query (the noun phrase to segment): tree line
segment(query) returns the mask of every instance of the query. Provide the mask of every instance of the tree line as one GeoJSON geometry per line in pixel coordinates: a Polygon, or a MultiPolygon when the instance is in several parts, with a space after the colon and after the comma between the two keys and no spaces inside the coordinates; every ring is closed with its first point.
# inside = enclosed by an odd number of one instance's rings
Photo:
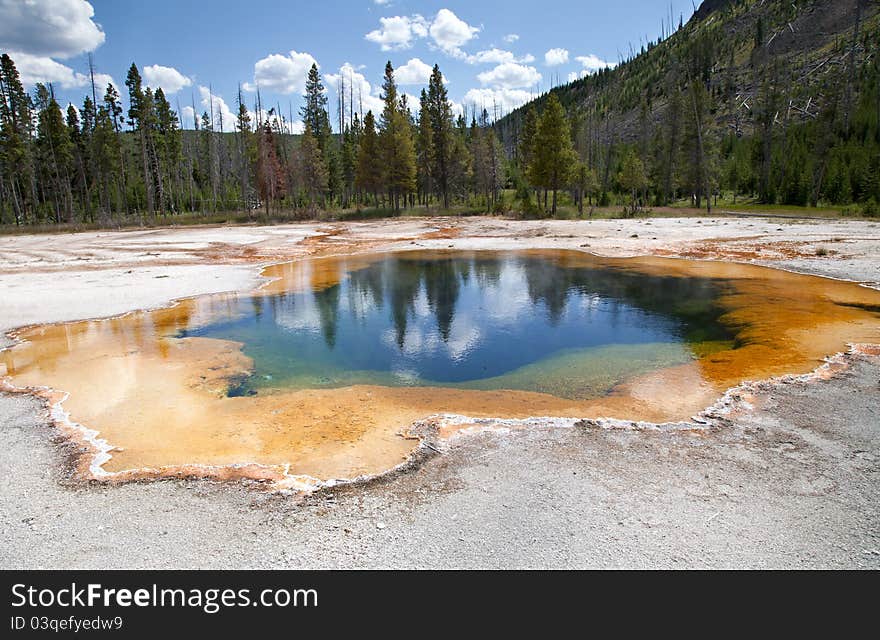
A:
{"type": "Polygon", "coordinates": [[[390,61],[384,69],[381,113],[357,111],[341,86],[334,132],[325,87],[317,66],[310,68],[301,109],[302,133],[295,136],[278,106],[265,108],[258,90],[251,110],[238,90],[234,122],[226,122],[209,94],[209,106],[186,131],[162,89],[146,87],[135,63],[126,75],[127,111],[112,83],[100,94],[94,84],[80,107],[61,108],[50,85],[39,84],[28,94],[9,55],[0,56],[0,224],[94,223],[111,224],[191,213],[245,211],[248,216],[313,217],[324,211],[429,209],[516,212],[531,216],[557,215],[561,203],[583,215],[587,206],[625,205],[625,213],[684,201],[710,211],[719,196],[795,205],[858,205],[859,211],[876,216],[880,199],[880,39],[876,18],[862,29],[862,2],[857,0],[852,31],[838,36],[819,58],[797,65],[795,59],[774,54],[770,27],[795,21],[797,8],[736,1],[719,18],[680,26],[665,40],[652,43],[615,70],[608,69],[553,90],[501,120],[492,122],[486,109],[455,112],[438,65],[414,105],[398,88],[390,61]],[[752,32],[724,32],[724,22],[745,16],[755,16],[752,32]],[[747,52],[748,64],[734,63],[747,52]]]}
{"type": "Polygon", "coordinates": [[[448,209],[465,200],[491,211],[497,204],[506,179],[503,152],[487,112],[473,113],[470,124],[453,110],[440,69],[436,65],[417,105],[411,105],[397,87],[391,62],[386,65],[382,89],[383,110],[376,114],[355,112],[350,103],[348,118],[341,104],[339,131],[333,132],[325,87],[316,64],[310,69],[300,114],[304,130],[297,136],[276,106],[265,110],[258,91],[251,111],[238,91],[236,121],[224,122],[212,103],[187,131],[161,88],[145,87],[137,65],[131,64],[125,81],[129,108],[124,111],[117,88],[109,83],[100,99],[95,86],[80,107],[61,108],[50,85],[37,84],[32,94],[26,92],[12,59],[5,53],[0,60],[0,223],[16,225],[81,222],[107,224],[133,219],[150,220],[194,212],[239,210],[312,216],[319,211],[375,207],[397,211],[418,206],[448,209]]]}

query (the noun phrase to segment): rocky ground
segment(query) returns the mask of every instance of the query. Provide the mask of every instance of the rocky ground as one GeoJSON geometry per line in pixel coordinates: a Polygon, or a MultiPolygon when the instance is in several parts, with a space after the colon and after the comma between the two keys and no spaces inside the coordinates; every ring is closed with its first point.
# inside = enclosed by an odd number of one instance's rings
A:
{"type": "MultiPolygon", "coordinates": [[[[0,394],[2,480],[0,566],[4,568],[519,567],[880,567],[880,361],[859,355],[847,370],[828,380],[770,385],[757,396],[752,408],[709,430],[629,431],[588,428],[550,428],[460,436],[445,450],[407,471],[362,485],[321,492],[305,498],[267,494],[251,484],[169,481],[114,486],[84,485],[69,475],[70,445],[60,441],[35,398],[0,394]]],[[[489,218],[450,219],[428,218],[341,224],[315,224],[268,227],[216,227],[56,235],[0,237],[0,329],[9,330],[28,324],[104,316],[164,304],[176,297],[250,288],[260,282],[259,265],[309,255],[406,248],[463,248],[568,247],[608,255],[652,254],[744,261],[880,285],[880,224],[866,222],[790,221],[734,218],[515,222],[489,218]]]]}

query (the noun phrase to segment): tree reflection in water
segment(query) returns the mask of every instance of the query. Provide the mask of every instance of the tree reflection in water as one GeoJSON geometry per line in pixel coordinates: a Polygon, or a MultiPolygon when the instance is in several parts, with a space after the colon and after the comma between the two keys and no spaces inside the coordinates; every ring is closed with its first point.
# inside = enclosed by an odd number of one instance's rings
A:
{"type": "Polygon", "coordinates": [[[239,299],[240,309],[223,320],[184,333],[240,341],[255,364],[255,373],[247,385],[335,386],[363,382],[391,385],[461,383],[495,377],[568,351],[618,345],[681,345],[683,353],[692,344],[732,339],[718,318],[722,312],[715,302],[723,290],[723,282],[693,277],[653,276],[607,266],[588,267],[545,256],[511,253],[443,253],[436,256],[392,254],[345,272],[334,284],[313,287],[311,291],[290,292],[239,299]]]}

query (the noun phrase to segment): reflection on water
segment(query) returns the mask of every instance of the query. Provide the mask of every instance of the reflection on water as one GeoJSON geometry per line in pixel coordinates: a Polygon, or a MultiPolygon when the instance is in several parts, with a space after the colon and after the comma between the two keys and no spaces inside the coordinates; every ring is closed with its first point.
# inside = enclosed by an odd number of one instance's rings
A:
{"type": "MultiPolygon", "coordinates": [[[[539,255],[483,253],[438,255],[392,254],[348,271],[344,263],[335,282],[284,292],[238,298],[211,323],[179,334],[237,341],[254,361],[254,374],[231,388],[231,395],[252,394],[262,388],[297,388],[342,386],[356,383],[392,385],[454,385],[466,388],[542,390],[577,398],[596,396],[629,374],[648,368],[685,362],[706,351],[705,345],[723,345],[733,337],[718,321],[720,285],[709,278],[648,275],[608,267],[571,265],[539,255]],[[572,375],[582,384],[578,389],[571,384],[572,375]],[[548,377],[556,379],[557,387],[548,383],[548,377]]],[[[297,266],[305,272],[315,265],[307,261],[297,266]]]]}
{"type": "MultiPolygon", "coordinates": [[[[170,308],[129,314],[119,318],[35,327],[20,332],[20,342],[0,356],[0,382],[32,390],[66,413],[55,413],[57,422],[84,445],[79,469],[87,478],[107,472],[126,478],[186,473],[254,477],[293,487],[298,473],[317,479],[351,478],[388,470],[406,459],[418,442],[406,436],[410,425],[441,413],[490,419],[546,416],[660,422],[686,420],[714,402],[723,391],[744,381],[815,370],[825,356],[847,349],[847,343],[880,344],[880,292],[852,284],[747,265],[652,258],[609,259],[573,251],[415,252],[316,259],[266,268],[272,282],[252,295],[219,294],[184,300],[170,308]],[[78,424],[95,431],[105,444],[86,442],[78,424]]],[[[441,437],[470,422],[451,418],[440,430],[441,437]]]]}

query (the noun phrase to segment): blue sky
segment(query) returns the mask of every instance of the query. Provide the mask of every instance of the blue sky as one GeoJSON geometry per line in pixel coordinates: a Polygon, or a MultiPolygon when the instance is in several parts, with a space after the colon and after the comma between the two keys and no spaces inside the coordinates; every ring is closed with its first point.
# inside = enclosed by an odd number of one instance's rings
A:
{"type": "Polygon", "coordinates": [[[60,101],[80,104],[87,91],[87,54],[92,51],[102,86],[111,77],[124,96],[124,78],[130,62],[136,62],[149,85],[163,87],[174,105],[179,100],[185,126],[191,126],[192,102],[200,114],[214,96],[214,110],[230,117],[239,83],[245,88],[245,100],[252,105],[258,85],[265,105],[278,105],[286,116],[291,105],[296,118],[307,68],[316,60],[324,75],[331,104],[336,105],[336,87],[343,79],[365,110],[377,107],[384,62],[391,59],[403,91],[417,97],[431,66],[438,62],[448,82],[450,98],[455,102],[506,112],[553,85],[617,62],[622,55],[659,35],[664,16],[687,20],[693,9],[690,1],[619,0],[613,3],[584,0],[544,0],[537,2],[362,0],[324,0],[275,2],[228,0],[191,2],[183,0],[0,0],[0,49],[13,55],[26,82],[52,82],[60,101]]]}

